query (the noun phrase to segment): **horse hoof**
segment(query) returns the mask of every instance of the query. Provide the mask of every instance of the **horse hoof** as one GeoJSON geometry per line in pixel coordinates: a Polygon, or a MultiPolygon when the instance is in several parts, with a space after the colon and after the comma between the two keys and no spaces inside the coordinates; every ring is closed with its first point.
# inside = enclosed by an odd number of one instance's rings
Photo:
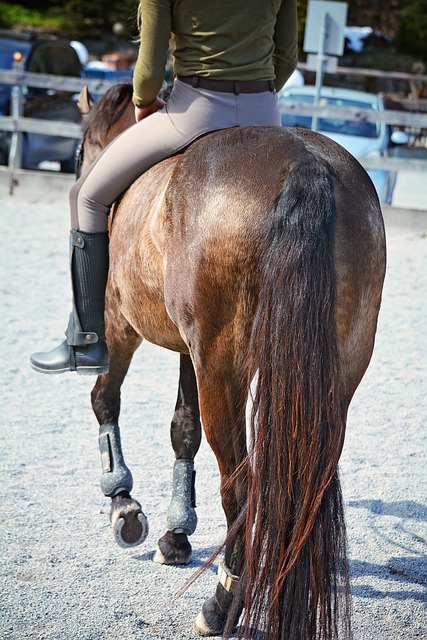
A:
{"type": "Polygon", "coordinates": [[[173,558],[165,557],[158,546],[153,557],[153,562],[166,565],[177,565],[188,564],[191,559],[191,554],[184,556],[174,556],[173,558]]]}
{"type": "Polygon", "coordinates": [[[111,515],[111,523],[114,537],[118,545],[123,548],[129,548],[143,543],[147,537],[148,533],[148,521],[142,510],[140,505],[137,501],[130,499],[124,504],[120,504],[117,509],[112,506],[111,515]]]}
{"type": "Polygon", "coordinates": [[[153,557],[153,561],[160,564],[171,565],[177,565],[188,564],[191,559],[192,549],[186,534],[176,534],[172,532],[167,532],[163,537],[159,539],[157,549],[153,557]]]}
{"type": "Polygon", "coordinates": [[[207,624],[204,616],[202,612],[200,612],[194,621],[193,626],[194,629],[197,634],[204,637],[218,636],[222,635],[222,630],[214,630],[210,628],[207,624]]]}
{"type": "Polygon", "coordinates": [[[119,519],[113,528],[113,534],[118,545],[123,548],[127,548],[139,545],[144,542],[148,534],[148,523],[147,519],[143,513],[139,513],[136,519],[134,517],[132,522],[126,521],[124,517],[119,519]]]}

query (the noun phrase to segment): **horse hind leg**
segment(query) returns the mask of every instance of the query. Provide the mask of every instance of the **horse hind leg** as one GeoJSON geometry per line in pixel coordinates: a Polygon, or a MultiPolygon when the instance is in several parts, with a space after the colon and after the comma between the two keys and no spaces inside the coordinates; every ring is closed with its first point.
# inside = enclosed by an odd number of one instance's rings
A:
{"type": "Polygon", "coordinates": [[[106,497],[111,498],[110,520],[116,542],[122,547],[131,547],[142,543],[148,535],[148,524],[147,519],[142,510],[140,503],[131,496],[133,484],[132,475],[125,462],[122,450],[119,425],[120,399],[120,388],[127,372],[133,355],[136,349],[141,343],[141,339],[121,317],[122,330],[118,330],[116,322],[114,336],[107,333],[107,338],[110,355],[110,365],[108,374],[99,376],[92,392],[92,406],[99,423],[99,445],[102,466],[101,489],[106,497]]]}
{"type": "Polygon", "coordinates": [[[242,597],[244,582],[244,574],[243,523],[245,515],[246,495],[246,471],[245,462],[247,457],[246,440],[245,406],[248,391],[243,373],[235,370],[227,372],[226,358],[218,358],[216,373],[212,361],[209,366],[210,376],[199,376],[199,385],[202,419],[205,435],[217,459],[221,478],[220,489],[223,509],[226,517],[228,533],[225,549],[224,561],[220,562],[218,572],[219,580],[214,595],[205,601],[201,610],[194,622],[194,629],[200,636],[215,636],[230,632],[237,623],[243,608],[242,597]]]}
{"type": "Polygon", "coordinates": [[[171,439],[176,459],[174,464],[172,486],[172,495],[167,515],[167,533],[158,540],[158,546],[153,561],[163,564],[186,564],[190,561],[192,549],[187,537],[196,531],[197,521],[195,495],[195,481],[194,458],[200,446],[201,438],[201,429],[196,378],[191,360],[188,355],[180,354],[180,374],[178,396],[171,425],[171,439]]]}

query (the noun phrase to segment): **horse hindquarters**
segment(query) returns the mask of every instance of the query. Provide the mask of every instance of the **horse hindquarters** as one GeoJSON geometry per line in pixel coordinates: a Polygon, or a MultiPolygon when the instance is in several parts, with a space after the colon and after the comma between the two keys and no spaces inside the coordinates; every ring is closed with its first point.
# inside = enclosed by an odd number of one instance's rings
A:
{"type": "Polygon", "coordinates": [[[340,612],[349,638],[349,587],[346,563],[346,546],[343,510],[337,468],[344,438],[346,409],[343,405],[335,322],[335,281],[332,248],[333,232],[336,214],[333,186],[327,167],[312,160],[290,172],[270,219],[270,236],[267,240],[259,307],[254,322],[251,347],[252,370],[258,369],[258,380],[252,415],[251,467],[249,474],[245,557],[246,561],[247,587],[242,637],[256,637],[256,629],[264,629],[267,638],[297,640],[332,639],[338,636],[338,619],[340,612]]]}

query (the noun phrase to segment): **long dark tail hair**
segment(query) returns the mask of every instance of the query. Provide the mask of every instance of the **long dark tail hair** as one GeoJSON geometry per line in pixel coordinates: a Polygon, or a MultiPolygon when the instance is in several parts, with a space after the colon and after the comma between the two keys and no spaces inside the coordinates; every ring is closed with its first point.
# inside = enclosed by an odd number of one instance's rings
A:
{"type": "Polygon", "coordinates": [[[241,637],[256,637],[259,629],[268,640],[329,640],[350,637],[350,603],[343,504],[338,476],[338,462],[343,444],[346,418],[335,323],[335,274],[333,260],[333,241],[336,212],[333,184],[328,166],[312,158],[288,174],[270,218],[258,312],[255,319],[250,349],[251,369],[259,371],[251,421],[252,445],[248,467],[248,499],[246,517],[245,581],[244,614],[241,637]]]}

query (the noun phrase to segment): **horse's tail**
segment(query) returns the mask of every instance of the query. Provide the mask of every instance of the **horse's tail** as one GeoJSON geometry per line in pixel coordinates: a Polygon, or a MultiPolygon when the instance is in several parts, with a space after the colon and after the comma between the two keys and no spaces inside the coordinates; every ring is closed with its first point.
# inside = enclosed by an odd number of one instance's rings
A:
{"type": "Polygon", "coordinates": [[[245,616],[242,631],[243,637],[256,637],[256,630],[263,629],[267,639],[308,640],[338,638],[338,620],[345,625],[343,638],[350,638],[349,585],[346,555],[346,541],[342,499],[337,469],[344,438],[346,411],[344,407],[335,321],[335,275],[333,259],[333,241],[336,212],[333,184],[328,166],[313,159],[290,171],[269,218],[258,308],[255,319],[250,350],[250,369],[259,373],[251,420],[252,439],[249,457],[246,544],[245,616]]]}

